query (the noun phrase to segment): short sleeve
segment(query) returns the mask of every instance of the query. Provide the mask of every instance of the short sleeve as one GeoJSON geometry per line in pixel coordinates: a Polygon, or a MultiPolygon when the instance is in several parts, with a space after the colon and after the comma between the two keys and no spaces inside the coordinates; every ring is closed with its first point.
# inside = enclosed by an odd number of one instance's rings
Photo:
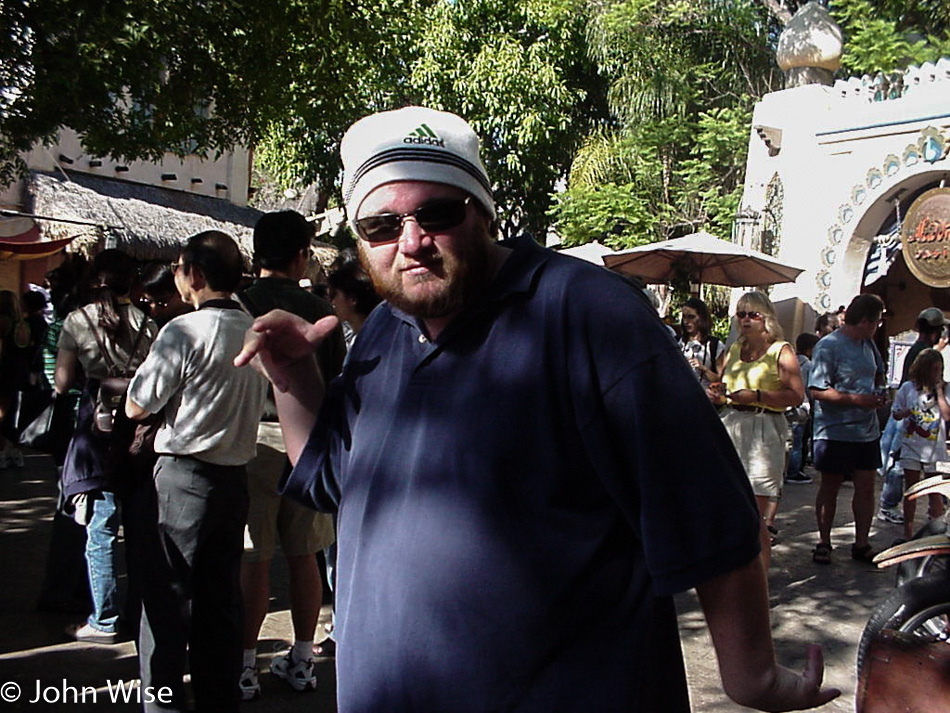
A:
{"type": "Polygon", "coordinates": [[[181,346],[182,335],[171,322],[156,338],[145,360],[138,368],[130,384],[128,392],[129,399],[149,413],[158,413],[179,390],[184,377],[184,351],[181,346]]]}
{"type": "MultiPolygon", "coordinates": [[[[747,564],[759,552],[759,515],[745,470],[718,415],[687,363],[678,356],[676,344],[662,333],[663,325],[654,316],[640,312],[632,301],[627,309],[612,311],[609,320],[593,311],[580,315],[574,324],[582,324],[584,335],[571,366],[574,400],[580,416],[581,436],[594,471],[642,544],[646,562],[658,593],[669,594],[690,589],[707,580],[747,564]],[[684,537],[683,522],[689,523],[689,537],[684,537]]],[[[621,303],[622,294],[608,294],[584,303],[621,303]]]]}
{"type": "Polygon", "coordinates": [[[833,387],[835,375],[833,353],[826,343],[819,342],[813,353],[812,366],[809,374],[808,383],[808,387],[820,390],[825,390],[833,387]]]}
{"type": "Polygon", "coordinates": [[[723,341],[718,341],[717,344],[716,354],[714,356],[714,360],[717,365],[719,360],[727,351],[727,347],[723,341]]]}
{"type": "Polygon", "coordinates": [[[901,385],[896,395],[892,408],[892,413],[899,411],[906,410],[909,408],[910,390],[913,390],[913,383],[908,381],[901,385]]]}
{"type": "Polygon", "coordinates": [[[73,352],[77,352],[79,349],[75,334],[73,333],[75,321],[69,318],[76,314],[74,312],[65,319],[58,339],[57,349],[73,352]]]}

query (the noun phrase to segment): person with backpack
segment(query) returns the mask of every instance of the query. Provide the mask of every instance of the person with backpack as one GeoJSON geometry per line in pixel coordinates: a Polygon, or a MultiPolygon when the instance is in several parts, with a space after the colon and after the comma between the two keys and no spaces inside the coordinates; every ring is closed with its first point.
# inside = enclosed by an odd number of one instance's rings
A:
{"type": "Polygon", "coordinates": [[[57,394],[66,394],[72,385],[84,374],[85,386],[79,409],[76,427],[67,451],[62,474],[63,495],[77,522],[86,527],[87,539],[85,551],[93,606],[93,610],[84,624],[71,626],[66,632],[77,640],[108,644],[114,643],[118,633],[119,606],[116,574],[117,540],[120,521],[117,501],[107,467],[110,453],[111,431],[109,404],[103,404],[100,387],[131,376],[145,357],[158,329],[129,299],[135,268],[135,260],[122,251],[111,249],[98,254],[93,261],[90,287],[91,301],[67,315],[60,333],[54,379],[57,394]]]}
{"type": "Polygon", "coordinates": [[[727,350],[722,342],[711,333],[712,319],[707,305],[699,298],[691,297],[684,304],[681,311],[681,322],[682,334],[679,340],[682,352],[697,374],[703,387],[707,388],[712,382],[718,381],[723,369],[727,350]]]}

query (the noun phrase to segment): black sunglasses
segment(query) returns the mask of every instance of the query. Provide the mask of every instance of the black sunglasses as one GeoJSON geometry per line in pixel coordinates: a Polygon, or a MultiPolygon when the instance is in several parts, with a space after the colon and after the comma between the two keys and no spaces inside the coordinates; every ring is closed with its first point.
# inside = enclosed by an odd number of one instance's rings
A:
{"type": "Polygon", "coordinates": [[[741,310],[736,312],[736,316],[740,319],[744,319],[748,316],[749,319],[755,320],[763,318],[763,314],[757,311],[745,311],[741,310]]]}
{"type": "Polygon", "coordinates": [[[358,233],[361,238],[372,244],[381,244],[398,240],[402,232],[404,221],[409,217],[413,218],[422,230],[428,233],[445,231],[457,227],[465,220],[467,204],[472,200],[470,196],[463,199],[449,199],[430,202],[413,211],[401,214],[393,213],[383,213],[354,220],[358,233]]]}

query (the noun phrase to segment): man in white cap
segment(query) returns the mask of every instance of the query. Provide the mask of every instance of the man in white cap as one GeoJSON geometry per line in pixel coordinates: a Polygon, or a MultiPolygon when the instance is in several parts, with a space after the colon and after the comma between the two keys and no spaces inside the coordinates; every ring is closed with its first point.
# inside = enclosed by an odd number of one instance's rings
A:
{"type": "Polygon", "coordinates": [[[495,208],[473,129],[454,115],[414,106],[367,117],[353,125],[343,139],[344,198],[363,262],[384,302],[369,316],[339,378],[323,389],[312,351],[334,325],[331,318],[311,325],[279,311],[257,319],[237,364],[256,358],[276,386],[279,413],[289,455],[296,465],[283,492],[317,508],[338,513],[338,707],[340,711],[599,711],[685,711],[690,708],[671,594],[696,586],[718,651],[724,686],[736,701],[767,710],[792,710],[820,705],[838,694],[822,687],[821,648],[811,646],[803,676],[776,665],[770,634],[766,578],[757,555],[759,522],[748,480],[720,422],[654,310],[619,276],[544,249],[527,238],[496,244],[495,208]],[[564,626],[572,613],[583,612],[579,629],[564,626]],[[689,449],[676,445],[680,433],[689,434],[689,449]],[[695,468],[696,452],[704,453],[704,469],[695,468]]]}

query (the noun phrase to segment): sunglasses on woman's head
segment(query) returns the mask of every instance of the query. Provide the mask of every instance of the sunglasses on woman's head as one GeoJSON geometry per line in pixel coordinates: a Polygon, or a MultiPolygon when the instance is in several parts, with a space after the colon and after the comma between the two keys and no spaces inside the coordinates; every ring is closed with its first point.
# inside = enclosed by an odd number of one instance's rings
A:
{"type": "Polygon", "coordinates": [[[397,241],[402,233],[404,221],[408,218],[413,218],[422,230],[428,233],[447,231],[460,225],[465,219],[467,206],[471,199],[471,195],[463,199],[448,199],[429,202],[413,211],[401,214],[395,213],[381,213],[354,220],[360,238],[370,243],[377,244],[397,241]]]}
{"type": "Polygon", "coordinates": [[[742,319],[748,318],[754,320],[761,319],[765,316],[763,314],[757,311],[748,311],[740,310],[736,312],[737,318],[742,319]]]}

